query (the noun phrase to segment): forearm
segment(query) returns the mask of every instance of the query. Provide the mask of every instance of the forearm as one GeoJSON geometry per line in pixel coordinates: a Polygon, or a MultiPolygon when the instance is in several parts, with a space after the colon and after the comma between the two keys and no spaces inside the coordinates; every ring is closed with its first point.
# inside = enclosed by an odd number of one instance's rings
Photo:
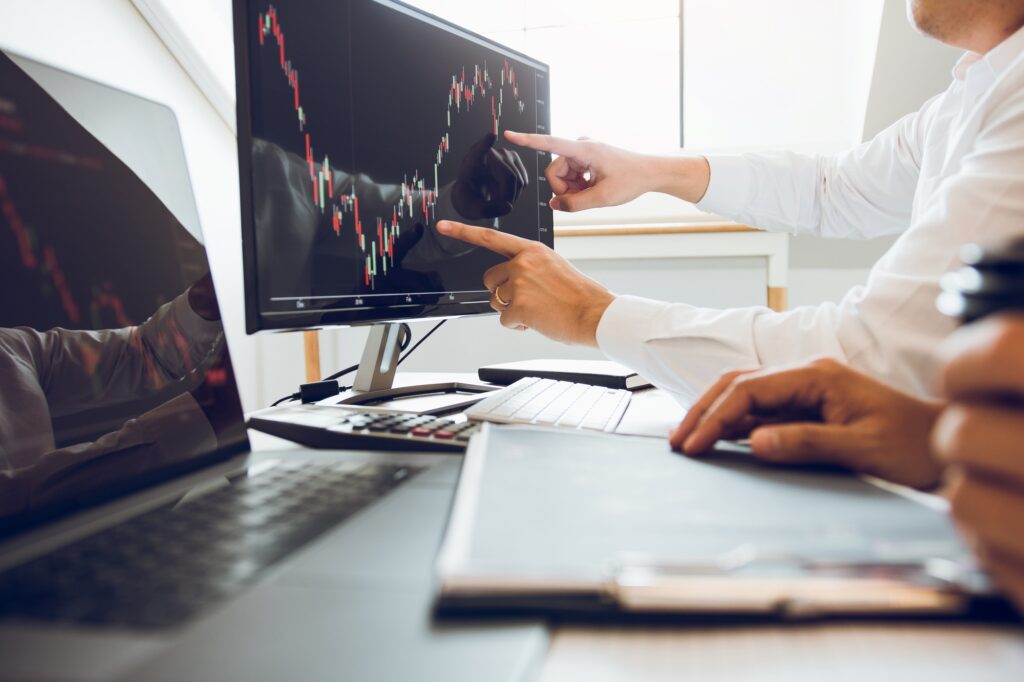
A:
{"type": "Polygon", "coordinates": [[[646,171],[644,181],[650,191],[670,195],[687,202],[696,204],[702,200],[709,186],[711,178],[711,168],[707,159],[702,156],[649,156],[642,165],[646,171]]]}
{"type": "Polygon", "coordinates": [[[722,310],[702,308],[680,303],[669,303],[621,295],[608,307],[597,328],[598,347],[609,358],[631,368],[674,395],[684,404],[690,404],[724,372],[737,369],[752,369],[765,365],[792,364],[820,354],[845,360],[844,348],[839,338],[835,306],[827,306],[777,313],[763,307],[751,307],[722,310]]]}
{"type": "Polygon", "coordinates": [[[38,346],[40,384],[45,388],[51,411],[55,415],[68,414],[83,409],[133,400],[162,389],[169,384],[183,379],[199,368],[220,339],[222,328],[219,322],[204,320],[190,309],[186,293],[156,310],[153,316],[138,326],[112,330],[87,331],[56,329],[41,333],[32,331],[30,341],[38,346]]]}
{"type": "Polygon", "coordinates": [[[823,167],[819,159],[791,153],[695,156],[646,156],[637,164],[645,190],[667,194],[697,205],[702,210],[767,230],[817,232],[821,222],[821,194],[826,184],[820,181],[823,167]]]}

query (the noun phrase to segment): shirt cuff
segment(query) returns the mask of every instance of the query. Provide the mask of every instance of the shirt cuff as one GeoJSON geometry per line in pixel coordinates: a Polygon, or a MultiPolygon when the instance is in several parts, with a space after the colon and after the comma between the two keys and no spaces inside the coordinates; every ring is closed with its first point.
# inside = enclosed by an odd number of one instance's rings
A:
{"type": "Polygon", "coordinates": [[[170,312],[192,345],[208,346],[217,341],[223,330],[222,322],[218,320],[207,320],[196,313],[188,302],[188,289],[170,303],[170,312]]]}
{"type": "Polygon", "coordinates": [[[217,449],[218,443],[215,431],[202,409],[190,393],[183,393],[170,400],[154,408],[128,423],[132,424],[144,434],[143,441],[153,443],[157,446],[161,464],[185,460],[203,454],[211,453],[217,449]]]}
{"type": "Polygon", "coordinates": [[[639,297],[622,295],[615,298],[605,311],[600,320],[596,332],[596,338],[599,350],[610,359],[637,371],[640,367],[644,343],[650,339],[652,323],[662,317],[671,304],[664,302],[639,297]]]}
{"type": "Polygon", "coordinates": [[[725,217],[733,217],[739,214],[749,205],[751,192],[753,186],[752,167],[748,159],[740,155],[705,155],[710,167],[710,181],[704,196],[696,205],[700,210],[725,217]]]}

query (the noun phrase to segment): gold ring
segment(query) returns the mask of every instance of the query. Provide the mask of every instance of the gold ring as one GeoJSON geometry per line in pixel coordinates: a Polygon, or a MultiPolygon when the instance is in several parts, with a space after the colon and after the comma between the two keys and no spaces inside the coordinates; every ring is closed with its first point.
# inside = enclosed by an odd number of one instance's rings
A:
{"type": "Polygon", "coordinates": [[[495,288],[494,295],[497,302],[503,307],[508,307],[511,303],[511,301],[504,301],[500,295],[500,286],[495,288]]]}

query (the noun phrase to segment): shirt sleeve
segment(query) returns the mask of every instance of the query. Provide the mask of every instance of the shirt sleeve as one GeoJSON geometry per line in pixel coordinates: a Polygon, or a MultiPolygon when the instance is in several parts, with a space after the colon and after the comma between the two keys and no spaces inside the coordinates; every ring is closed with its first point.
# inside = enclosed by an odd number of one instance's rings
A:
{"type": "Polygon", "coordinates": [[[204,320],[192,310],[186,292],[160,308],[142,324],[121,329],[90,331],[57,328],[43,332],[22,328],[26,344],[35,363],[38,377],[54,416],[136,399],[185,378],[200,368],[223,334],[221,322],[204,320]]]}
{"type": "MultiPolygon", "coordinates": [[[[725,370],[803,363],[816,356],[832,356],[864,373],[909,392],[927,396],[934,395],[937,366],[933,353],[940,340],[952,332],[957,322],[936,311],[941,276],[958,266],[958,249],[965,243],[997,244],[1024,233],[1024,69],[1020,77],[1003,83],[999,90],[1010,93],[998,107],[978,112],[980,132],[970,143],[955,171],[934,181],[940,184],[932,191],[942,199],[921,208],[911,226],[872,269],[865,286],[853,288],[841,301],[777,313],[763,307],[715,310],[620,295],[604,313],[597,330],[598,346],[609,358],[631,368],[678,397],[682,403],[691,402],[725,370]]],[[[854,191],[853,204],[862,199],[854,191]]]]}
{"type": "Polygon", "coordinates": [[[681,404],[690,404],[725,371],[736,369],[754,369],[764,365],[789,364],[817,354],[845,358],[844,350],[836,332],[839,308],[832,304],[777,314],[766,307],[751,307],[722,310],[701,308],[681,303],[670,303],[629,296],[618,296],[601,318],[597,331],[598,347],[608,358],[628,367],[674,395],[681,404]]]}
{"type": "Polygon", "coordinates": [[[902,232],[910,222],[912,201],[921,167],[923,133],[941,96],[929,101],[920,111],[905,117],[867,142],[837,156],[809,156],[789,152],[707,156],[711,171],[711,179],[705,195],[698,204],[699,209],[766,230],[805,233],[828,237],[865,239],[902,232]]]}
{"type": "Polygon", "coordinates": [[[216,450],[217,438],[203,411],[189,393],[184,393],[134,419],[128,420],[120,428],[94,441],[53,450],[44,454],[30,466],[0,472],[0,518],[27,510],[44,508],[55,502],[64,503],[93,496],[107,488],[136,479],[144,473],[155,471],[216,450]]]}

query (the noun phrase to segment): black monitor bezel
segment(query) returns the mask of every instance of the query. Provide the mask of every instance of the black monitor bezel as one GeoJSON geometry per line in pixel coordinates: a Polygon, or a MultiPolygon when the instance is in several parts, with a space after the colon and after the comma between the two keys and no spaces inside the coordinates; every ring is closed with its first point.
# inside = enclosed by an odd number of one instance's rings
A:
{"type": "MultiPolygon", "coordinates": [[[[407,297],[406,303],[356,308],[318,310],[314,309],[269,315],[262,312],[259,295],[256,247],[256,228],[252,205],[253,196],[251,156],[252,140],[249,46],[247,32],[250,0],[233,0],[233,22],[235,55],[236,111],[243,264],[243,284],[246,330],[248,334],[271,330],[282,331],[344,326],[359,326],[379,323],[488,314],[495,314],[488,301],[445,300],[445,294],[437,295],[437,301],[425,300],[430,295],[418,294],[407,297]]],[[[440,24],[535,65],[550,79],[550,69],[547,64],[484,36],[398,0],[387,0],[413,16],[440,24]]],[[[550,230],[539,239],[546,246],[553,247],[554,231],[550,230]]],[[[544,125],[550,130],[550,114],[544,125]]],[[[487,291],[481,287],[480,293],[487,291]]]]}

